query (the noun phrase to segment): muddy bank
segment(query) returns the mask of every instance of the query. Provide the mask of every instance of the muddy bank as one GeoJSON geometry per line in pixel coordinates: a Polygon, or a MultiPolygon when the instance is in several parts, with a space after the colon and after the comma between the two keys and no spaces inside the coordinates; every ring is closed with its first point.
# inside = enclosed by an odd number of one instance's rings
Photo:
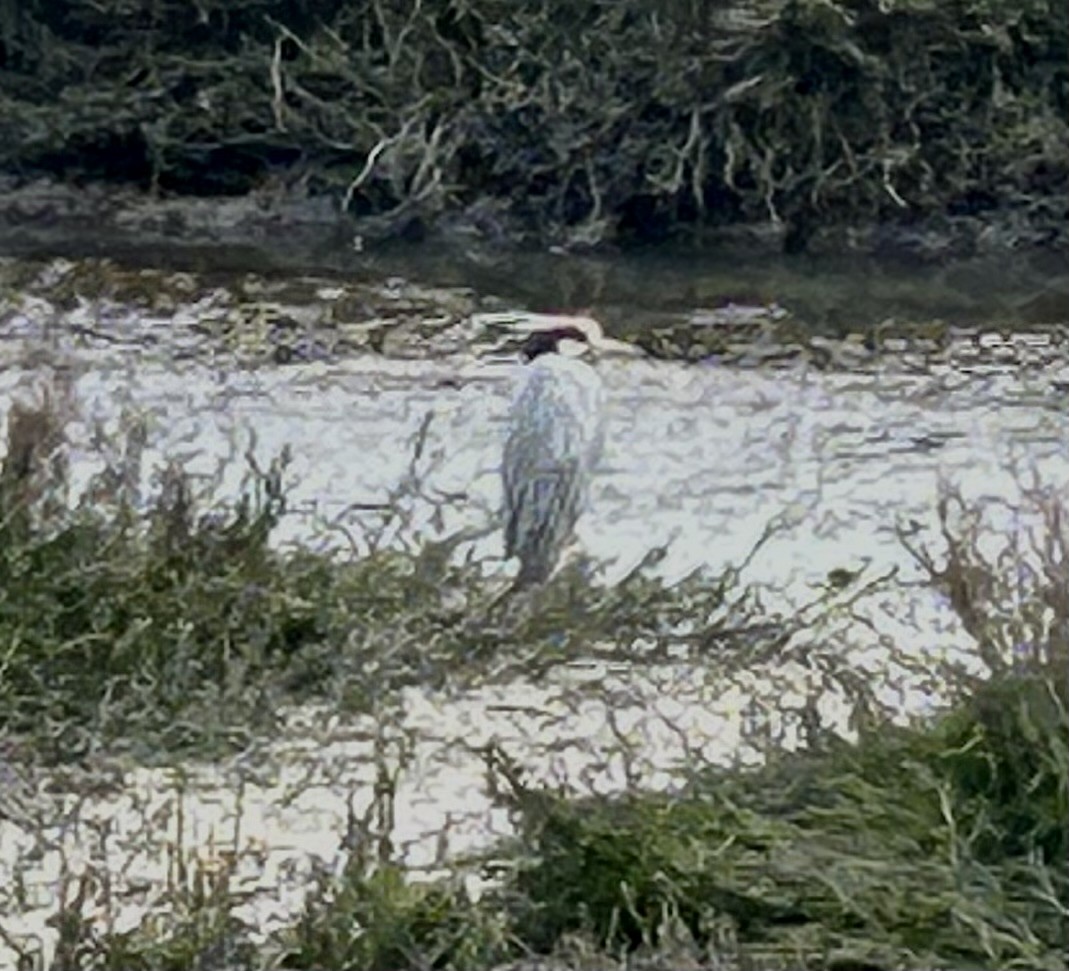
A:
{"type": "MultiPolygon", "coordinates": [[[[367,233],[368,223],[344,211],[337,197],[310,194],[306,188],[273,183],[236,196],[206,197],[178,193],[156,194],[133,185],[99,181],[80,185],[50,177],[26,180],[0,175],[0,252],[123,256],[139,262],[146,246],[171,249],[170,264],[196,264],[202,252],[217,261],[222,246],[230,249],[229,260],[262,268],[349,270],[368,259],[389,259],[400,248],[462,254],[469,271],[546,252],[560,256],[619,255],[627,251],[601,242],[598,247],[570,247],[531,233],[522,220],[504,216],[491,230],[479,219],[477,208],[450,213],[415,233],[367,233]]],[[[952,260],[1001,258],[1010,254],[1061,253],[1069,244],[1067,209],[1053,203],[1049,221],[1010,211],[955,216],[938,213],[912,222],[862,220],[852,224],[815,227],[805,246],[807,253],[821,258],[855,256],[930,265],[952,260]]],[[[775,258],[786,249],[784,224],[769,221],[704,227],[669,241],[674,254],[730,254],[755,260],[775,258]]]]}
{"type": "MultiPolygon", "coordinates": [[[[336,362],[369,354],[386,359],[453,361],[475,359],[494,346],[508,355],[508,331],[532,313],[582,306],[654,359],[747,368],[807,367],[819,371],[874,374],[888,367],[923,376],[948,367],[957,372],[1042,374],[1069,361],[1069,274],[1053,257],[948,263],[932,270],[878,262],[785,259],[752,265],[735,253],[704,263],[671,258],[577,259],[547,255],[479,263],[463,252],[400,248],[387,257],[298,271],[303,261],[314,262],[314,249],[284,253],[249,246],[176,248],[164,245],[117,251],[120,259],[5,255],[5,239],[0,234],[0,365],[39,356],[42,347],[90,344],[156,359],[230,361],[234,367],[336,362]]],[[[55,252],[56,236],[44,229],[40,240],[23,239],[14,250],[55,252]]],[[[84,232],[67,240],[70,253],[99,247],[101,235],[84,232]]]]}
{"type": "Polygon", "coordinates": [[[1069,196],[1069,11],[1059,1],[963,0],[953,4],[739,0],[728,4],[540,2],[522,7],[486,0],[459,6],[442,0],[307,5],[296,0],[160,2],[149,12],[126,0],[10,5],[0,25],[0,170],[24,184],[45,176],[80,185],[121,184],[171,197],[209,200],[181,211],[154,200],[124,218],[180,233],[195,216],[209,232],[223,231],[235,199],[256,199],[239,220],[249,233],[339,225],[362,245],[445,234],[484,241],[586,248],[728,234],[765,249],[901,251],[930,256],[1032,246],[1065,247],[1069,196]]]}

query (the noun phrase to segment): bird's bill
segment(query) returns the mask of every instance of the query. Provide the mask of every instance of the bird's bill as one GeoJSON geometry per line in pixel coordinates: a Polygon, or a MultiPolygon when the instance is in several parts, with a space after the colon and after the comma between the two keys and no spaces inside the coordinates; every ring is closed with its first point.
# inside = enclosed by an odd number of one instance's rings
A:
{"type": "Polygon", "coordinates": [[[559,341],[557,348],[558,354],[564,357],[571,358],[582,358],[592,355],[592,348],[589,342],[566,338],[559,341]]]}
{"type": "Polygon", "coordinates": [[[642,350],[633,344],[612,338],[601,336],[590,342],[590,346],[597,358],[624,358],[633,359],[643,356],[642,350]]]}

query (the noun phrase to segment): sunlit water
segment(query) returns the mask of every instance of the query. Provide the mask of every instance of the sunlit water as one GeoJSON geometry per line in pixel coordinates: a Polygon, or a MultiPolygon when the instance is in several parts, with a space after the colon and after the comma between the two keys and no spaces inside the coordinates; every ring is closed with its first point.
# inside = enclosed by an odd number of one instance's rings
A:
{"type": "MultiPolygon", "coordinates": [[[[779,528],[750,564],[747,576],[768,585],[783,604],[806,604],[834,569],[866,567],[874,575],[899,567],[902,583],[858,608],[876,627],[851,630],[849,647],[878,664],[882,634],[922,659],[968,646],[947,609],[920,579],[896,532],[931,529],[940,482],[956,484],[969,499],[1017,500],[1022,476],[1036,471],[1049,486],[1066,484],[1069,415],[1050,372],[939,371],[915,375],[889,361],[864,373],[825,373],[799,366],[773,371],[630,360],[605,364],[610,440],[578,538],[586,552],[609,562],[608,579],[627,571],[653,546],[668,544],[665,575],[741,562],[771,522],[779,528]]],[[[97,899],[85,909],[129,927],[154,903],[177,853],[194,853],[209,867],[229,848],[241,856],[233,888],[253,891],[241,912],[265,931],[285,920],[301,902],[313,858],[337,867],[350,798],[359,813],[369,804],[376,773],[375,750],[387,765],[401,765],[393,842],[410,865],[429,871],[510,831],[508,818],[491,801],[478,748],[494,740],[537,777],[566,783],[581,791],[609,791],[630,784],[667,785],[680,765],[738,755],[750,698],[740,687],[711,683],[695,665],[666,665],[653,672],[585,665],[578,661],[541,681],[486,688],[448,698],[410,689],[397,706],[404,719],[377,740],[379,722],[307,707],[288,714],[289,731],[224,765],[190,766],[182,787],[164,771],[128,770],[119,796],[86,801],[71,820],[45,831],[54,846],[41,848],[17,822],[0,818],[0,886],[14,886],[16,870],[27,888],[24,901],[0,897],[5,933],[36,936],[50,948],[62,874],[91,867],[114,874],[109,904],[97,899]],[[107,839],[92,821],[110,820],[107,839]]],[[[411,469],[413,436],[430,413],[427,447],[415,470],[424,495],[445,496],[444,531],[491,525],[500,501],[497,460],[516,367],[464,355],[428,363],[371,358],[250,371],[190,361],[163,364],[149,356],[67,343],[59,355],[72,379],[86,434],[94,419],[114,427],[123,408],[149,416],[149,468],[176,454],[210,476],[255,434],[255,451],[264,464],[285,447],[291,449],[292,508],[283,525],[281,541],[343,542],[331,522],[359,538],[374,518],[357,507],[383,503],[411,469]]],[[[394,540],[437,535],[430,504],[415,502],[416,519],[394,540]]],[[[508,572],[496,532],[476,544],[490,571],[508,572]]],[[[24,366],[0,371],[0,402],[28,380],[24,366]]],[[[921,711],[933,700],[918,686],[896,696],[903,711],[921,711]]],[[[226,465],[219,492],[231,496],[240,488],[241,463],[226,465]]],[[[75,463],[76,485],[91,473],[96,458],[86,449],[75,463]]],[[[823,714],[831,725],[846,717],[832,705],[823,714]]],[[[13,955],[0,941],[0,967],[13,955]]]]}

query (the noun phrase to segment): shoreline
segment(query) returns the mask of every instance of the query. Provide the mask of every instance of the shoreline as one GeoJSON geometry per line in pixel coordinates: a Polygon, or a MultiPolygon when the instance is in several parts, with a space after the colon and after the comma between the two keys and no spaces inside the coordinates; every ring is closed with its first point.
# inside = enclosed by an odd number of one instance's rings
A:
{"type": "MultiPolygon", "coordinates": [[[[100,254],[147,246],[195,250],[201,247],[248,247],[261,257],[276,251],[288,266],[294,252],[302,257],[295,268],[348,263],[346,257],[379,254],[412,245],[464,250],[477,262],[537,253],[565,256],[613,256],[669,250],[686,256],[725,251],[758,259],[782,257],[785,253],[785,227],[764,222],[685,230],[660,243],[625,245],[606,242],[586,247],[568,247],[541,241],[514,219],[509,227],[497,222],[491,229],[472,206],[464,212],[445,214],[439,224],[412,236],[368,234],[369,222],[342,213],[338,200],[278,185],[242,195],[209,197],[177,194],[155,194],[130,185],[95,182],[77,185],[45,177],[22,181],[0,175],[0,251],[16,254],[97,255],[85,252],[88,238],[95,238],[100,254]],[[78,248],[71,248],[70,239],[77,237],[78,248]]],[[[1042,224],[1013,212],[995,212],[987,216],[929,216],[909,225],[872,221],[849,225],[829,225],[814,232],[803,255],[816,258],[867,257],[924,265],[989,256],[1059,253],[1069,250],[1069,225],[1053,216],[1042,224]]]]}

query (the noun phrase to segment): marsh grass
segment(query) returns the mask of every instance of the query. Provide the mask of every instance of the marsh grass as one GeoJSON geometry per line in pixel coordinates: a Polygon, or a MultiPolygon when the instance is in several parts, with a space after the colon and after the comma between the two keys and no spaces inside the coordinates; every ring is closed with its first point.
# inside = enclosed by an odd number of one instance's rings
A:
{"type": "Polygon", "coordinates": [[[734,642],[770,654],[802,626],[790,616],[767,617],[736,569],[717,576],[696,573],[671,586],[653,576],[657,550],[616,586],[593,583],[583,564],[571,563],[537,596],[501,601],[502,581],[486,575],[481,564],[454,555],[463,536],[390,543],[408,529],[412,502],[433,501],[422,492],[420,465],[428,425],[417,434],[407,478],[383,502],[379,518],[341,552],[282,546],[272,540],[286,510],[286,453],[264,466],[248,448],[242,495],[227,505],[174,462],[146,482],[141,463],[146,433],[142,423],[128,418],[122,442],[108,442],[105,465],[79,496],[69,496],[66,429],[78,406],[50,392],[14,405],[8,417],[6,455],[0,468],[0,638],[6,646],[0,683],[0,732],[37,738],[40,754],[61,762],[94,750],[126,750],[144,761],[182,750],[217,751],[238,747],[271,727],[282,705],[318,697],[349,711],[366,711],[402,687],[456,688],[523,675],[533,677],[576,655],[626,657],[639,651],[649,664],[667,660],[669,644],[687,642],[699,656],[734,642]]]}
{"type": "MultiPolygon", "coordinates": [[[[774,752],[759,768],[706,768],[673,793],[633,790],[619,797],[577,799],[525,783],[523,769],[500,756],[489,763],[518,822],[518,836],[493,856],[500,885],[480,900],[467,927],[473,935],[492,916],[496,949],[479,953],[479,961],[548,954],[555,967],[649,963],[656,967],[777,968],[995,968],[1062,969],[1069,944],[1069,881],[1063,869],[1069,849],[1069,690],[1064,640],[1067,571],[1061,503],[1051,491],[1030,494],[1035,529],[1008,535],[992,554],[991,534],[952,518],[960,496],[948,490],[940,504],[942,551],[911,546],[936,589],[956,591],[949,600],[973,635],[987,672],[961,675],[953,701],[937,714],[906,724],[870,723],[854,743],[817,731],[803,752],[774,752]]],[[[450,896],[449,884],[400,891],[388,869],[371,890],[358,878],[365,906],[382,907],[387,886],[396,912],[354,923],[389,929],[389,941],[428,940],[419,901],[448,899],[463,909],[473,906],[465,896],[450,896]],[[396,928],[397,911],[413,914],[412,923],[396,928]]],[[[353,875],[325,912],[351,935],[353,875]]],[[[328,948],[315,953],[321,967],[376,967],[380,951],[358,957],[350,947],[347,961],[331,965],[328,948]]],[[[393,966],[426,967],[430,950],[414,945],[393,957],[393,966]]],[[[431,967],[467,967],[456,951],[438,949],[431,967]]],[[[373,934],[362,946],[382,943],[373,934]]]]}
{"type": "MultiPolygon", "coordinates": [[[[782,754],[759,769],[710,769],[675,793],[632,791],[619,797],[576,799],[519,783],[516,767],[497,762],[495,770],[519,825],[517,837],[493,851],[494,888],[475,900],[460,875],[414,883],[394,857],[389,837],[362,822],[340,875],[322,874],[297,921],[260,948],[255,965],[308,969],[489,968],[519,962],[559,968],[606,967],[803,969],[1064,968],[1069,881],[1064,873],[1066,801],[1065,740],[1069,731],[1065,686],[1035,674],[1006,676],[935,719],[909,726],[884,725],[852,744],[830,736],[805,753],[782,754]]],[[[207,918],[167,926],[179,942],[154,943],[159,953],[191,953],[207,918]]],[[[106,967],[177,967],[181,965],[119,963],[106,967]]]]}
{"type": "Polygon", "coordinates": [[[1066,802],[1065,738],[1069,731],[1065,684],[1028,678],[1004,683],[930,725],[907,728],[884,726],[855,745],[829,739],[823,749],[782,757],[755,771],[713,771],[673,795],[635,793],[613,801],[519,800],[526,823],[514,890],[520,909],[517,934],[534,947],[550,947],[565,932],[585,932],[609,949],[655,947],[666,932],[683,928],[699,954],[722,945],[725,925],[730,929],[738,961],[773,961],[775,967],[931,967],[1063,968],[1069,883],[1064,873],[1066,802]]]}
{"type": "MultiPolygon", "coordinates": [[[[238,899],[230,882],[233,860],[224,853],[212,860],[177,860],[164,893],[154,912],[128,931],[87,918],[86,904],[102,893],[93,876],[87,874],[64,882],[57,907],[58,938],[48,967],[55,969],[98,969],[102,971],[185,971],[196,968],[254,967],[257,957],[246,925],[233,913],[238,899]]],[[[32,958],[27,954],[24,961],[32,967],[32,958]]]]}
{"type": "Polygon", "coordinates": [[[519,907],[517,935],[536,948],[550,948],[565,933],[583,933],[611,950],[656,947],[663,937],[691,941],[693,953],[741,962],[743,967],[990,968],[1064,969],[1069,939],[1069,703],[1069,556],[1065,505],[1053,490],[1032,486],[1017,528],[1001,538],[984,527],[984,510],[948,487],[939,502],[942,551],[910,542],[911,551],[973,636],[984,674],[947,665],[952,705],[911,725],[871,724],[854,744],[822,732],[801,753],[774,752],[760,769],[708,769],[674,794],[633,792],[617,799],[576,802],[514,786],[515,805],[523,822],[512,894],[519,907]]]}
{"type": "MultiPolygon", "coordinates": [[[[201,513],[190,480],[173,467],[164,472],[157,492],[143,513],[122,493],[100,502],[101,476],[76,508],[68,510],[55,495],[55,482],[33,495],[45,464],[56,454],[46,437],[26,451],[37,465],[12,468],[16,437],[31,422],[25,415],[47,415],[47,398],[36,411],[14,411],[9,425],[2,521],[0,629],[8,646],[1,692],[4,730],[54,739],[57,756],[132,734],[178,744],[189,729],[191,711],[206,711],[223,699],[247,699],[259,676],[270,670],[284,671],[287,659],[317,632],[317,574],[310,569],[288,571],[266,542],[283,508],[277,467],[257,476],[248,492],[231,510],[201,513]]],[[[36,418],[41,433],[52,428],[48,418],[36,418]]]]}
{"type": "Polygon", "coordinates": [[[507,912],[475,903],[459,878],[431,882],[412,882],[404,869],[391,862],[371,869],[351,862],[340,880],[322,880],[308,900],[303,916],[273,944],[285,955],[285,966],[298,970],[358,968],[368,971],[390,971],[397,968],[441,968],[472,969],[492,967],[519,951],[508,925],[507,912]]]}
{"type": "Polygon", "coordinates": [[[951,703],[935,716],[895,726],[836,645],[813,643],[822,616],[848,607],[867,587],[847,576],[790,619],[768,612],[737,569],[666,585],[649,574],[658,552],[615,586],[591,584],[587,568],[573,564],[534,598],[498,609],[500,588],[473,565],[427,544],[398,550],[373,541],[351,556],[277,547],[271,534],[286,511],[285,455],[263,468],[250,452],[244,495],[230,506],[215,504],[179,466],[168,467],[146,493],[138,468],[144,433],[133,422],[114,458],[81,497],[70,498],[65,453],[71,399],[52,392],[8,412],[6,456],[0,474],[1,731],[45,761],[65,761],[96,750],[125,751],[148,761],[235,747],[268,729],[282,704],[311,696],[353,710],[386,712],[389,695],[408,685],[442,689],[545,672],[576,654],[649,665],[671,662],[679,645],[723,675],[792,660],[814,664],[870,716],[851,743],[816,725],[799,753],[769,745],[760,768],[694,768],[676,790],[580,799],[533,784],[503,750],[486,749],[487,773],[517,823],[517,836],[476,863],[493,880],[481,898],[469,892],[461,872],[440,880],[412,881],[392,841],[394,777],[381,766],[374,804],[341,841],[341,871],[321,873],[299,918],[263,942],[237,917],[236,856],[191,857],[181,845],[160,904],[131,931],[90,919],[107,876],[70,875],[56,900],[58,939],[50,968],[166,969],[227,967],[476,969],[548,956],[567,967],[652,961],[658,965],[788,969],[1065,968],[1069,887],[1064,871],[1069,813],[1069,545],[1062,503],[1037,486],[1028,497],[1036,515],[995,549],[972,507],[949,491],[941,502],[941,547],[910,547],[975,641],[984,674],[948,666],[951,703]]]}

